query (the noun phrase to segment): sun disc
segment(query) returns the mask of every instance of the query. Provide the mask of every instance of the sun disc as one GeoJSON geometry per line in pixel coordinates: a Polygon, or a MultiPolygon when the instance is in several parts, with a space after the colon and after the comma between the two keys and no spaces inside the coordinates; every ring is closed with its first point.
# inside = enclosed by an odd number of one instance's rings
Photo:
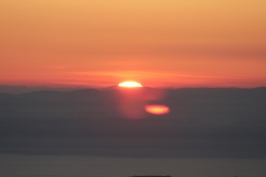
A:
{"type": "Polygon", "coordinates": [[[119,83],[119,85],[117,86],[124,87],[132,88],[137,87],[141,87],[143,86],[139,83],[134,81],[127,81],[119,83]]]}

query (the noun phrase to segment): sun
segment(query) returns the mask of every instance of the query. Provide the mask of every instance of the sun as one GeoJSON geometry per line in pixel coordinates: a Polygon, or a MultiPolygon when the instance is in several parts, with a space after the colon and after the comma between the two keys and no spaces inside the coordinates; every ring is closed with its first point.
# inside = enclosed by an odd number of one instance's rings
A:
{"type": "Polygon", "coordinates": [[[123,87],[132,88],[141,87],[143,86],[139,83],[134,81],[124,81],[126,82],[122,82],[118,84],[119,87],[123,87]]]}

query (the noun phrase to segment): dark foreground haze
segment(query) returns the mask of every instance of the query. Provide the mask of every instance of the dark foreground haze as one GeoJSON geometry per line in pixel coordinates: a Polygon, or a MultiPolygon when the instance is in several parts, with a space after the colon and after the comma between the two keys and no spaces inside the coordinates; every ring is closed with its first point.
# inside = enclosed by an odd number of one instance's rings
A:
{"type": "Polygon", "coordinates": [[[215,88],[159,89],[145,88],[135,91],[126,91],[121,88],[111,87],[103,90],[88,89],[64,92],[60,91],[37,91],[20,94],[0,93],[0,144],[2,176],[61,176],[124,176],[141,175],[222,176],[265,176],[266,172],[263,168],[266,164],[266,88],[243,89],[229,88],[215,88]],[[170,113],[163,115],[153,115],[145,112],[143,107],[147,104],[164,104],[170,108],[170,113]],[[134,107],[134,111],[141,112],[141,116],[132,118],[123,112],[126,106],[134,107]],[[71,168],[79,171],[66,173],[71,168]]]}

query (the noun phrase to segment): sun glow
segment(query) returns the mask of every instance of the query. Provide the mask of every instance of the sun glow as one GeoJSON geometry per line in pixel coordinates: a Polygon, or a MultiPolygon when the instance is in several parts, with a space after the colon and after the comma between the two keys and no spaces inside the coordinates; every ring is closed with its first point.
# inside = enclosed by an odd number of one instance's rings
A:
{"type": "Polygon", "coordinates": [[[134,81],[127,81],[119,83],[119,85],[117,86],[122,87],[134,88],[137,87],[141,87],[143,86],[139,83],[134,81]]]}
{"type": "Polygon", "coordinates": [[[166,105],[146,105],[145,108],[146,111],[151,114],[160,115],[166,114],[170,112],[169,106],[168,108],[166,105]]]}

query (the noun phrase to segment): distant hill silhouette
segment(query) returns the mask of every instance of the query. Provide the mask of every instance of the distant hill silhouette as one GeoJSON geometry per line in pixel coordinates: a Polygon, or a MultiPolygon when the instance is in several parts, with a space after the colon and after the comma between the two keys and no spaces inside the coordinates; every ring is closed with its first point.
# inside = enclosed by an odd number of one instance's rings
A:
{"type": "Polygon", "coordinates": [[[65,92],[70,91],[82,89],[78,87],[69,88],[61,87],[63,88],[57,87],[59,88],[54,88],[43,86],[34,87],[20,86],[14,86],[4,85],[0,85],[0,93],[18,94],[19,94],[31,92],[38,91],[63,91],[65,92]]]}

